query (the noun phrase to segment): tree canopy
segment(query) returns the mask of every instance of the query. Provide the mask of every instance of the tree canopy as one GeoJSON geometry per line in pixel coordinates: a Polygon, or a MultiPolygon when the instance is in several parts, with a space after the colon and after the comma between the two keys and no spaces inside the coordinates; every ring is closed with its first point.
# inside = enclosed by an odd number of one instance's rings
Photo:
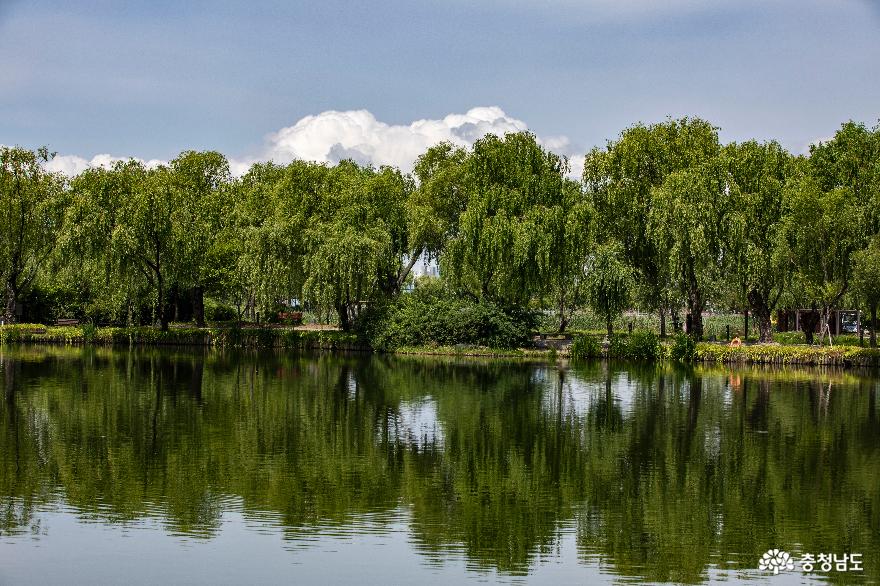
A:
{"type": "Polygon", "coordinates": [[[227,158],[215,151],[185,151],[166,165],[150,166],[132,159],[65,178],[44,170],[49,151],[2,147],[0,266],[5,291],[4,320],[40,315],[26,310],[30,298],[50,299],[52,315],[116,323],[152,323],[164,328],[173,320],[205,324],[208,310],[212,319],[269,320],[293,305],[350,330],[366,311],[389,306],[413,288],[413,272],[420,261],[438,267],[445,294],[453,299],[490,306],[511,316],[542,311],[564,332],[576,311],[589,305],[605,319],[629,308],[658,313],[663,335],[667,316],[677,331],[684,307],[688,334],[700,339],[704,312],[735,309],[757,318],[762,342],[771,340],[773,312],[781,307],[816,307],[826,325],[836,307],[868,303],[864,274],[871,274],[868,252],[856,257],[880,231],[880,130],[853,122],[843,124],[833,138],[812,146],[809,155],[793,156],[776,141],[721,143],[716,126],[697,117],[629,126],[616,139],[586,154],[581,182],[570,177],[570,161],[546,148],[532,133],[488,134],[467,147],[451,143],[434,144],[419,157],[411,174],[389,167],[376,168],[345,160],[333,165],[305,161],[256,163],[240,177],[232,176],[227,158]]]}

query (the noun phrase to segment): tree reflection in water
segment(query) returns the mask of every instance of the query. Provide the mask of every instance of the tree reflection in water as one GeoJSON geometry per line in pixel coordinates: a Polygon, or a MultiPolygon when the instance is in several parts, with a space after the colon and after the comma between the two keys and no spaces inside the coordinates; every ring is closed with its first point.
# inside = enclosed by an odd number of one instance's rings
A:
{"type": "Polygon", "coordinates": [[[538,557],[555,555],[565,531],[575,530],[581,559],[622,575],[654,581],[699,582],[711,567],[753,569],[762,552],[774,545],[804,552],[862,552],[869,576],[880,570],[880,423],[877,416],[878,379],[839,372],[649,368],[599,363],[578,367],[416,358],[316,356],[57,348],[0,349],[4,395],[0,425],[0,532],[41,532],[39,506],[62,502],[83,517],[111,524],[158,518],[169,532],[207,538],[217,535],[224,511],[235,508],[261,524],[268,520],[291,541],[335,527],[355,526],[367,514],[374,521],[404,509],[415,548],[433,559],[462,549],[472,565],[525,574],[538,557]]]}

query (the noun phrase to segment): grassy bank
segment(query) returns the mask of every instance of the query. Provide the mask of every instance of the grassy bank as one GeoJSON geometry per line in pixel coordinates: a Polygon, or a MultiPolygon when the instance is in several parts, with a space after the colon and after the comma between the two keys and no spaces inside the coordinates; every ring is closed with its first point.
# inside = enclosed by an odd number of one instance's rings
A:
{"type": "Polygon", "coordinates": [[[21,343],[79,345],[84,344],[115,346],[148,345],[163,346],[200,346],[242,348],[275,348],[341,350],[366,350],[359,342],[356,335],[344,332],[323,330],[299,330],[279,328],[236,328],[232,327],[186,328],[174,328],[165,332],[149,327],[96,327],[88,325],[80,326],[45,326],[34,324],[20,324],[0,326],[0,343],[21,343]]]}
{"type": "Polygon", "coordinates": [[[701,343],[696,346],[694,360],[698,362],[736,364],[810,365],[815,366],[855,367],[880,368],[880,349],[855,346],[813,346],[766,344],[756,344],[734,348],[725,344],[701,343]]]}
{"type": "MultiPolygon", "coordinates": [[[[355,334],[329,330],[299,330],[288,328],[236,328],[232,327],[186,328],[173,328],[166,332],[149,327],[44,326],[36,324],[0,325],[0,344],[21,343],[40,344],[118,346],[201,346],[229,348],[366,351],[371,350],[355,334]]],[[[873,368],[880,368],[880,349],[855,346],[809,346],[797,344],[752,344],[733,349],[729,344],[704,342],[683,350],[674,339],[661,341],[652,335],[631,337],[622,335],[614,337],[610,345],[602,345],[598,336],[583,336],[586,347],[581,356],[586,359],[614,358],[638,362],[660,360],[720,364],[792,365],[873,368]]],[[[457,345],[401,346],[390,353],[406,355],[427,355],[546,359],[567,358],[571,347],[556,349],[503,349],[461,344],[457,345]]]]}

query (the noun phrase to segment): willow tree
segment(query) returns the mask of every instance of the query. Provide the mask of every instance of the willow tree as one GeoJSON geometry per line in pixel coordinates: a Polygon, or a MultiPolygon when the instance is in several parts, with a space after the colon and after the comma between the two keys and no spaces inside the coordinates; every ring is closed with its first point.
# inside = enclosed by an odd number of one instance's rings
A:
{"type": "Polygon", "coordinates": [[[772,341],[771,315],[789,284],[792,272],[785,235],[785,223],[783,215],[783,193],[788,178],[793,175],[795,164],[791,156],[775,141],[763,144],[750,141],[738,144],[733,143],[723,148],[729,180],[729,195],[732,201],[727,223],[725,271],[732,275],[734,293],[745,310],[747,332],[749,310],[758,319],[761,343],[772,341]]]}
{"type": "Polygon", "coordinates": [[[865,240],[861,226],[867,210],[851,188],[837,187],[825,192],[813,176],[806,176],[788,185],[785,196],[786,236],[797,281],[802,289],[802,298],[810,304],[821,308],[821,331],[825,331],[830,319],[831,312],[838,305],[851,286],[853,253],[862,248],[865,240]]]}
{"type": "Polygon", "coordinates": [[[875,236],[869,246],[853,255],[853,288],[867,306],[871,318],[870,339],[870,346],[877,347],[877,334],[878,322],[877,315],[880,304],[880,236],[875,236]]]}
{"type": "Polygon", "coordinates": [[[809,160],[810,171],[820,189],[826,192],[839,188],[845,188],[852,192],[855,199],[866,206],[862,227],[873,233],[880,231],[880,127],[870,130],[864,124],[851,121],[841,125],[832,139],[811,146],[809,160]]]}
{"type": "Polygon", "coordinates": [[[17,309],[21,296],[31,285],[55,247],[62,217],[63,182],[59,176],[46,172],[40,164],[49,160],[50,155],[44,147],[36,152],[21,148],[0,147],[0,277],[4,290],[4,304],[2,318],[6,323],[14,323],[17,319],[17,309]]]}
{"type": "Polygon", "coordinates": [[[59,255],[62,261],[58,277],[69,283],[72,289],[83,291],[86,300],[85,311],[89,317],[117,319],[124,315],[127,323],[132,324],[141,304],[151,292],[144,265],[133,240],[128,237],[127,215],[123,211],[136,197],[136,191],[142,188],[146,170],[137,162],[120,162],[109,169],[97,167],[85,170],[71,181],[68,202],[65,211],[64,229],[59,238],[59,255]]]}
{"type": "Polygon", "coordinates": [[[667,260],[673,286],[677,287],[686,299],[688,312],[687,319],[687,333],[700,340],[703,334],[702,314],[720,282],[726,243],[726,227],[730,210],[730,191],[727,176],[722,162],[717,159],[704,164],[671,174],[653,194],[654,204],[648,223],[648,233],[655,240],[657,249],[668,251],[667,260]]]}
{"type": "Polygon", "coordinates": [[[599,247],[588,263],[587,276],[587,293],[591,308],[604,318],[607,326],[607,333],[609,337],[613,334],[613,320],[621,314],[630,304],[633,289],[634,279],[633,271],[623,257],[622,247],[617,242],[610,242],[599,247]]]}
{"type": "Polygon", "coordinates": [[[630,264],[637,269],[641,283],[642,301],[646,307],[659,311],[661,322],[661,335],[665,335],[666,314],[677,309],[674,302],[675,294],[665,285],[669,279],[666,260],[668,251],[657,247],[661,242],[647,237],[649,220],[655,207],[655,189],[661,186],[670,174],[701,165],[717,156],[720,150],[716,129],[710,123],[698,118],[682,118],[648,126],[638,124],[623,131],[616,141],[609,142],[604,149],[595,148],[587,154],[584,167],[583,181],[596,213],[597,238],[601,241],[613,239],[621,243],[625,257],[630,264]]]}
{"type": "Polygon", "coordinates": [[[304,252],[303,233],[306,227],[305,218],[311,213],[307,207],[315,199],[329,169],[325,166],[295,160],[286,167],[271,163],[255,163],[249,171],[232,185],[233,221],[224,228],[224,238],[220,241],[236,260],[235,266],[225,286],[227,297],[242,311],[254,311],[257,304],[269,307],[277,300],[294,298],[300,296],[303,279],[302,259],[304,252]]]}
{"type": "Polygon", "coordinates": [[[404,281],[420,258],[435,262],[445,249],[448,242],[457,235],[460,217],[467,207],[466,173],[468,152],[463,148],[444,142],[431,147],[417,159],[413,173],[419,184],[412,192],[406,206],[409,249],[407,261],[401,272],[398,287],[402,286],[404,281]]]}
{"type": "Polygon", "coordinates": [[[376,170],[346,160],[338,165],[328,169],[323,181],[314,193],[304,193],[298,203],[299,224],[302,228],[302,244],[303,298],[318,307],[336,310],[341,328],[349,330],[363,307],[393,295],[399,282],[402,260],[408,251],[405,205],[412,185],[399,171],[386,167],[376,170]]]}
{"type": "Polygon", "coordinates": [[[219,291],[228,279],[227,272],[232,269],[233,262],[223,241],[222,227],[230,218],[231,206],[228,201],[230,176],[228,161],[221,153],[211,151],[207,152],[186,151],[170,162],[169,169],[175,203],[173,227],[175,246],[179,261],[176,265],[175,283],[179,289],[186,289],[191,291],[194,317],[199,326],[205,326],[204,297],[206,290],[213,292],[219,291]]]}
{"type": "Polygon", "coordinates": [[[169,283],[176,271],[179,251],[175,237],[174,216],[177,210],[177,204],[171,171],[165,166],[149,170],[135,160],[116,167],[121,172],[130,174],[131,190],[121,202],[117,224],[114,229],[110,246],[119,261],[131,266],[145,278],[154,294],[154,321],[165,332],[168,328],[170,318],[167,308],[167,296],[169,283]]]}
{"type": "Polygon", "coordinates": [[[514,133],[501,138],[489,134],[475,143],[466,163],[466,208],[460,215],[457,233],[449,241],[441,258],[441,266],[445,275],[458,290],[481,299],[489,299],[505,305],[524,304],[532,297],[545,295],[560,276],[558,272],[562,265],[571,270],[582,270],[582,264],[574,263],[560,264],[560,260],[573,256],[572,247],[581,249],[588,229],[582,220],[588,217],[587,205],[564,176],[568,169],[566,160],[543,149],[530,133],[514,133]]]}

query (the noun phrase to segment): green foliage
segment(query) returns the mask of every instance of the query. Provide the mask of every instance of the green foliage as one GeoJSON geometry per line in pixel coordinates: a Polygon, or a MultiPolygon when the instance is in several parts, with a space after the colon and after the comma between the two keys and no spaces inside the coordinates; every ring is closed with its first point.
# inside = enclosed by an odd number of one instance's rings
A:
{"type": "Polygon", "coordinates": [[[41,165],[52,157],[45,148],[34,152],[26,149],[0,146],[0,285],[4,302],[0,316],[6,323],[14,323],[20,313],[18,306],[22,296],[27,293],[41,270],[45,268],[49,256],[57,244],[64,203],[63,180],[59,176],[46,172],[41,165]]]}
{"type": "MultiPolygon", "coordinates": [[[[773,342],[785,345],[790,345],[807,344],[804,332],[793,332],[777,332],[773,334],[773,342]]],[[[859,346],[861,341],[859,336],[854,334],[840,334],[834,336],[830,341],[827,336],[823,339],[821,345],[826,346],[859,346]]],[[[818,344],[819,340],[814,337],[814,344],[818,344]]]]}
{"type": "Polygon", "coordinates": [[[670,357],[673,361],[685,363],[692,362],[696,357],[696,341],[690,336],[683,333],[679,333],[674,336],[669,352],[670,357]]]}
{"type": "Polygon", "coordinates": [[[623,260],[621,247],[613,242],[599,248],[589,263],[587,273],[587,293],[591,308],[606,319],[608,336],[612,334],[612,322],[630,303],[633,284],[633,276],[632,269],[623,260]]]}
{"type": "Polygon", "coordinates": [[[790,282],[793,268],[785,235],[785,217],[783,213],[784,190],[787,182],[796,172],[796,165],[791,155],[774,141],[762,144],[751,140],[740,144],[733,143],[725,147],[724,153],[734,205],[727,218],[725,253],[727,259],[725,272],[733,275],[725,283],[740,309],[749,310],[758,322],[761,341],[769,342],[771,333],[771,317],[790,282]]]}
{"type": "Polygon", "coordinates": [[[530,298],[547,293],[559,280],[580,272],[588,245],[592,213],[576,184],[566,179],[567,161],[543,149],[532,134],[516,133],[500,138],[490,134],[476,142],[465,164],[466,207],[459,217],[457,231],[447,244],[441,259],[441,268],[456,290],[506,305],[525,305],[530,298]]]}
{"type": "Polygon", "coordinates": [[[880,237],[875,237],[868,247],[853,254],[853,290],[861,298],[868,307],[876,307],[880,302],[880,237]]]}
{"type": "Polygon", "coordinates": [[[596,336],[581,334],[575,337],[569,349],[569,355],[572,360],[585,360],[603,357],[603,350],[602,345],[596,336]]]}
{"type": "Polygon", "coordinates": [[[211,299],[207,299],[205,305],[205,317],[207,321],[214,322],[222,322],[235,320],[238,317],[235,308],[229,305],[211,299]]]}
{"type": "Polygon", "coordinates": [[[90,344],[106,346],[165,346],[209,346],[223,348],[255,348],[260,349],[283,348],[291,349],[364,350],[364,346],[354,334],[331,330],[306,331],[286,329],[262,328],[173,328],[166,331],[151,327],[97,327],[91,324],[79,326],[44,326],[37,324],[0,325],[0,344],[27,343],[40,343],[70,345],[90,344]]]}
{"type": "Polygon", "coordinates": [[[628,263],[638,271],[641,282],[642,301],[648,309],[669,309],[673,303],[672,292],[665,287],[669,275],[668,256],[668,243],[654,238],[645,238],[657,205],[656,190],[661,187],[671,174],[691,168],[698,168],[719,154],[717,131],[710,123],[698,118],[682,118],[648,126],[638,124],[623,131],[617,141],[610,142],[605,149],[594,148],[586,157],[583,178],[584,184],[597,215],[597,228],[601,242],[613,239],[621,243],[628,263]]]}
{"type": "Polygon", "coordinates": [[[377,308],[365,315],[357,327],[372,348],[383,350],[393,350],[400,347],[413,346],[449,346],[458,344],[482,346],[497,348],[518,348],[528,345],[530,333],[534,325],[534,318],[530,312],[513,309],[505,309],[489,301],[477,302],[473,300],[454,296],[439,283],[422,283],[411,293],[402,295],[393,303],[377,308]]]}
{"type": "Polygon", "coordinates": [[[93,343],[97,340],[98,332],[98,328],[93,324],[84,324],[82,327],[82,338],[85,343],[93,343]]]}
{"type": "Polygon", "coordinates": [[[618,333],[607,336],[607,356],[610,358],[623,359],[627,358],[627,338],[625,334],[618,333]]]}
{"type": "Polygon", "coordinates": [[[719,288],[728,239],[726,230],[729,225],[729,214],[734,210],[723,162],[719,159],[714,159],[701,165],[671,174],[655,192],[655,205],[648,223],[648,232],[664,255],[673,287],[684,297],[692,321],[691,333],[699,339],[703,336],[702,314],[709,301],[719,288]]]}
{"type": "Polygon", "coordinates": [[[648,362],[655,362],[661,359],[663,355],[662,347],[658,335],[652,331],[648,330],[636,330],[626,338],[625,357],[630,360],[648,362]]]}
{"type": "Polygon", "coordinates": [[[807,176],[791,184],[786,193],[786,207],[787,237],[797,272],[801,306],[818,303],[825,310],[835,307],[849,288],[852,268],[851,255],[863,246],[864,238],[862,230],[865,214],[863,203],[850,188],[840,187],[827,191],[822,190],[816,178],[807,176]]]}
{"type": "MultiPolygon", "coordinates": [[[[445,314],[476,322],[472,327],[437,318],[430,325],[426,344],[523,343],[522,327],[535,325],[531,310],[542,309],[541,331],[621,331],[627,327],[665,330],[670,315],[677,330],[685,307],[692,336],[721,338],[741,332],[740,320],[717,314],[747,310],[761,340],[770,340],[773,308],[821,306],[824,318],[845,301],[874,306],[877,278],[869,242],[880,232],[880,131],[851,122],[843,125],[832,139],[812,147],[809,157],[793,157],[775,142],[720,143],[717,129],[702,119],[686,118],[625,129],[618,139],[587,154],[582,183],[568,179],[569,161],[547,150],[529,133],[484,136],[469,149],[446,143],[430,147],[417,161],[411,176],[389,166],[377,169],[346,161],[334,165],[305,162],[255,164],[241,178],[233,178],[221,153],[184,151],[167,165],[152,168],[134,160],[85,171],[67,181],[43,170],[50,153],[3,147],[0,153],[0,280],[5,293],[4,319],[52,322],[61,317],[131,326],[157,324],[166,330],[171,319],[256,322],[274,318],[281,304],[297,303],[317,321],[351,330],[355,322],[382,321],[360,313],[406,315],[405,323],[419,323],[401,293],[410,285],[412,268],[422,259],[439,263],[447,287],[445,314]],[[620,318],[626,309],[642,312],[636,317],[620,318]]],[[[408,344],[420,344],[413,335],[394,333],[408,344]]]]}
{"type": "Polygon", "coordinates": [[[875,236],[868,247],[853,254],[853,289],[868,309],[870,321],[869,326],[871,331],[870,336],[870,342],[872,346],[877,346],[877,330],[880,325],[878,321],[878,307],[880,307],[880,236],[875,236]]]}
{"type": "Polygon", "coordinates": [[[863,348],[856,346],[786,346],[775,344],[756,344],[735,348],[725,344],[702,343],[698,344],[694,355],[696,360],[703,362],[762,364],[820,366],[875,368],[880,367],[880,350],[873,348],[863,348]]]}

